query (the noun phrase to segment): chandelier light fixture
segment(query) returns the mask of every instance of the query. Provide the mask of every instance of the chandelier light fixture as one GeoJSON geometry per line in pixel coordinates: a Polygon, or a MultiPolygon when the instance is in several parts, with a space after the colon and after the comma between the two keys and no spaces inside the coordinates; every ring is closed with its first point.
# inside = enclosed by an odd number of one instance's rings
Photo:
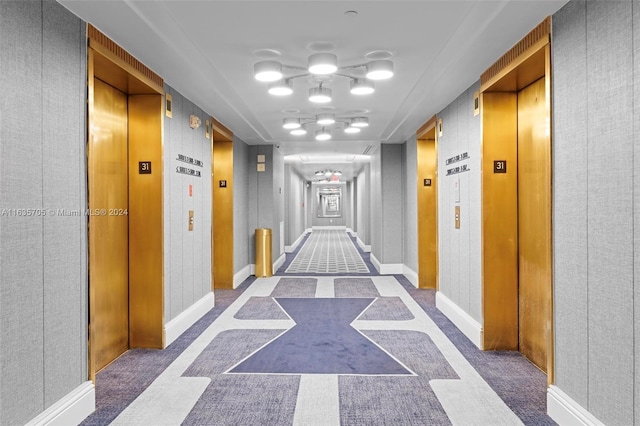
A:
{"type": "MultiPolygon", "coordinates": [[[[375,86],[374,81],[388,79],[394,76],[394,65],[392,61],[384,59],[374,60],[364,63],[339,67],[337,56],[331,53],[315,53],[307,58],[307,67],[285,64],[272,60],[258,61],[254,66],[254,75],[257,81],[268,82],[268,93],[277,96],[288,96],[294,93],[293,80],[312,76],[318,85],[308,89],[308,98],[311,103],[325,104],[332,101],[332,93],[331,89],[322,85],[335,76],[349,79],[350,87],[350,93],[357,96],[368,95],[375,92],[375,86]]],[[[307,134],[307,125],[316,124],[320,127],[315,132],[315,139],[320,140],[327,140],[331,138],[331,131],[325,128],[338,122],[345,123],[344,132],[350,134],[356,134],[369,125],[368,117],[347,117],[337,118],[332,114],[319,114],[315,117],[288,117],[283,120],[283,127],[293,135],[300,136],[307,134]]]]}

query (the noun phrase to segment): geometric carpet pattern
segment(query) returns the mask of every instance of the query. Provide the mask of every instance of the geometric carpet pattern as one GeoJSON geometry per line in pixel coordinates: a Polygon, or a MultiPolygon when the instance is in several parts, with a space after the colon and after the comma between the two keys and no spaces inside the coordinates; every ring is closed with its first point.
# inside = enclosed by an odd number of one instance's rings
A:
{"type": "Polygon", "coordinates": [[[113,424],[132,425],[403,425],[519,425],[521,421],[404,288],[394,276],[350,277],[274,277],[257,279],[223,312],[115,418],[113,424]],[[298,295],[281,296],[282,289],[294,287],[297,280],[302,287],[298,295]]]}
{"type": "Polygon", "coordinates": [[[335,274],[358,273],[369,274],[369,270],[352,241],[347,234],[345,230],[314,230],[284,273],[291,274],[302,274],[306,273],[321,274],[335,274]]]}

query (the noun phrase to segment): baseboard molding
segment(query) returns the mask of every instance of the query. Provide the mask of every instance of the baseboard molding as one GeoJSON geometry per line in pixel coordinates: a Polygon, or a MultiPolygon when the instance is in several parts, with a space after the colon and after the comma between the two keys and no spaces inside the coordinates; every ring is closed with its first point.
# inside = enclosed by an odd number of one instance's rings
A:
{"type": "Polygon", "coordinates": [[[28,423],[27,426],[65,426],[79,424],[88,416],[95,411],[95,387],[92,381],[86,381],[72,391],[47,409],[28,423]]]}
{"type": "Polygon", "coordinates": [[[352,228],[348,228],[346,229],[347,233],[349,233],[351,237],[356,237],[357,235],[358,234],[351,229],[352,228]]]}
{"type": "Polygon", "coordinates": [[[214,307],[214,292],[209,292],[203,297],[173,319],[164,325],[164,335],[165,349],[185,331],[190,327],[210,310],[214,307]]]}
{"type": "Polygon", "coordinates": [[[555,421],[559,424],[565,426],[604,426],[604,423],[601,422],[574,400],[556,386],[552,384],[547,390],[547,414],[555,421]]]}
{"type": "Polygon", "coordinates": [[[285,246],[285,253],[291,253],[295,251],[300,243],[303,241],[306,235],[306,231],[305,233],[301,234],[295,242],[290,246],[285,246]]]}
{"type": "Polygon", "coordinates": [[[246,266],[236,273],[234,274],[233,283],[233,287],[234,289],[238,287],[243,281],[251,275],[251,265],[246,265],[246,266]]]}
{"type": "Polygon", "coordinates": [[[286,254],[284,253],[274,262],[273,267],[273,271],[274,273],[285,263],[286,259],[286,254]]]}
{"type": "Polygon", "coordinates": [[[407,279],[414,287],[418,288],[419,284],[419,278],[417,273],[407,266],[403,264],[403,271],[402,273],[407,279]]]}
{"type": "Polygon", "coordinates": [[[453,322],[456,327],[480,349],[483,349],[483,326],[442,293],[439,290],[436,294],[436,307],[448,318],[453,322]]]}
{"type": "Polygon", "coordinates": [[[369,245],[365,245],[359,237],[358,236],[357,241],[358,245],[362,251],[367,252],[371,252],[371,246],[369,245]]]}
{"type": "Polygon", "coordinates": [[[314,226],[313,225],[312,230],[346,230],[346,226],[342,225],[337,225],[339,226],[314,226]]]}
{"type": "Polygon", "coordinates": [[[370,260],[380,275],[387,275],[402,274],[404,265],[400,264],[383,264],[379,262],[379,260],[372,253],[370,256],[370,260]]]}

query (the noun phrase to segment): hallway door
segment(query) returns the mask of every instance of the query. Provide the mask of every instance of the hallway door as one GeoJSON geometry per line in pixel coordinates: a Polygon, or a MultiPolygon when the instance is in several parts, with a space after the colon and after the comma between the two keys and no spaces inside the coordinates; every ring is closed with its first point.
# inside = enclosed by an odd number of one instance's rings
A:
{"type": "Polygon", "coordinates": [[[418,181],[417,186],[418,192],[417,196],[418,212],[418,276],[419,288],[437,289],[437,283],[438,266],[437,249],[437,146],[435,134],[435,126],[417,141],[417,167],[418,181]]]}
{"type": "Polygon", "coordinates": [[[545,81],[544,77],[519,91],[518,96],[518,247],[519,289],[519,351],[546,373],[549,327],[548,321],[551,302],[549,297],[551,285],[551,212],[550,197],[549,126],[546,114],[545,81]]]}
{"type": "Polygon", "coordinates": [[[98,79],[94,79],[94,113],[91,123],[93,136],[89,141],[88,153],[89,217],[89,248],[90,296],[93,301],[92,323],[90,329],[93,334],[91,350],[95,357],[95,371],[97,372],[127,350],[129,346],[129,308],[128,215],[109,215],[110,211],[122,211],[128,209],[128,131],[127,96],[123,93],[98,79]]]}

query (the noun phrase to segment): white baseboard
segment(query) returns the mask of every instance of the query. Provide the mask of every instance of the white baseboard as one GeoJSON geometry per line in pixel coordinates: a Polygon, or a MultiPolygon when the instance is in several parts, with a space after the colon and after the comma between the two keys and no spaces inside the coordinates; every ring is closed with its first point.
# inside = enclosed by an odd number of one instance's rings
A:
{"type": "Polygon", "coordinates": [[[403,271],[402,273],[409,281],[414,287],[418,288],[419,284],[419,278],[417,273],[407,266],[403,264],[403,271]]]}
{"type": "Polygon", "coordinates": [[[238,287],[243,281],[251,275],[251,265],[247,265],[239,271],[234,274],[233,283],[233,287],[234,289],[238,287]]]}
{"type": "Polygon", "coordinates": [[[352,228],[347,228],[347,234],[348,232],[351,236],[352,237],[356,237],[357,235],[358,234],[351,229],[352,228]]]}
{"type": "Polygon", "coordinates": [[[274,273],[285,263],[286,259],[286,254],[284,253],[274,262],[273,267],[273,271],[274,273]]]}
{"type": "Polygon", "coordinates": [[[163,331],[164,335],[165,349],[185,331],[190,327],[211,309],[214,307],[214,293],[212,292],[207,293],[207,294],[165,325],[163,331]]]}
{"type": "Polygon", "coordinates": [[[552,384],[547,390],[547,414],[555,421],[559,424],[565,426],[604,426],[604,423],[601,422],[574,400],[556,386],[552,384]]]}
{"type": "Polygon", "coordinates": [[[483,326],[442,293],[439,290],[436,294],[436,307],[448,318],[453,322],[456,327],[480,349],[483,349],[483,326]]]}
{"type": "Polygon", "coordinates": [[[346,230],[346,226],[342,225],[338,226],[314,226],[313,225],[312,230],[346,230]]]}
{"type": "Polygon", "coordinates": [[[291,253],[295,251],[298,246],[304,239],[306,235],[306,231],[305,233],[301,234],[295,242],[290,246],[285,246],[285,253],[291,253]]]}
{"type": "Polygon", "coordinates": [[[75,425],[80,423],[88,416],[95,411],[95,388],[93,382],[86,381],[72,391],[29,422],[26,426],[62,426],[75,425]]]}
{"type": "Polygon", "coordinates": [[[403,274],[403,264],[381,264],[374,254],[370,254],[370,260],[380,275],[384,275],[403,274]]]}
{"type": "Polygon", "coordinates": [[[357,238],[357,242],[361,250],[365,252],[371,252],[371,246],[369,245],[365,245],[359,237],[357,238]]]}
{"type": "Polygon", "coordinates": [[[255,264],[251,264],[249,265],[250,267],[250,274],[255,276],[256,266],[255,264]]]}

